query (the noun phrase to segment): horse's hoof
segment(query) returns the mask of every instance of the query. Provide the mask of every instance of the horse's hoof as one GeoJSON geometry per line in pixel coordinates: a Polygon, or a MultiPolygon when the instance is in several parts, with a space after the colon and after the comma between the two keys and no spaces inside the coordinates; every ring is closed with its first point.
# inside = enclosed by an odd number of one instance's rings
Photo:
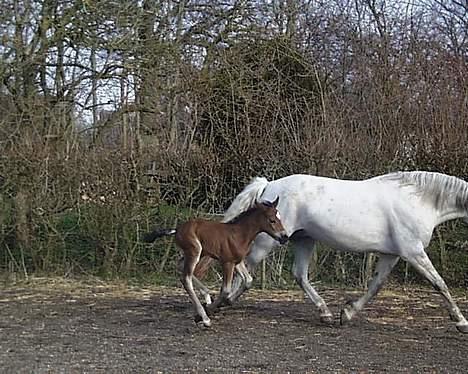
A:
{"type": "Polygon", "coordinates": [[[203,326],[206,328],[210,328],[211,326],[211,321],[209,320],[205,320],[207,321],[203,321],[203,326]]]}
{"type": "Polygon", "coordinates": [[[211,321],[210,319],[204,320],[203,319],[201,316],[198,315],[194,316],[194,321],[198,326],[201,321],[203,326],[208,328],[211,327],[211,321]]]}
{"type": "Polygon", "coordinates": [[[320,321],[325,324],[330,325],[333,323],[333,316],[331,314],[327,314],[325,315],[321,315],[320,317],[320,321]]]}
{"type": "Polygon", "coordinates": [[[465,320],[464,322],[460,324],[456,324],[456,327],[459,332],[463,333],[468,334],[468,324],[465,320]]]}

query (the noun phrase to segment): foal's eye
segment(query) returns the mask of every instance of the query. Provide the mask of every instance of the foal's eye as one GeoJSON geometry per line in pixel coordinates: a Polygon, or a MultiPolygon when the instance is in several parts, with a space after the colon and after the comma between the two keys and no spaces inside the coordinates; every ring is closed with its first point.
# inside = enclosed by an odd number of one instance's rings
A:
{"type": "Polygon", "coordinates": [[[274,219],[269,219],[270,223],[272,223],[272,224],[276,222],[276,220],[274,219]]]}

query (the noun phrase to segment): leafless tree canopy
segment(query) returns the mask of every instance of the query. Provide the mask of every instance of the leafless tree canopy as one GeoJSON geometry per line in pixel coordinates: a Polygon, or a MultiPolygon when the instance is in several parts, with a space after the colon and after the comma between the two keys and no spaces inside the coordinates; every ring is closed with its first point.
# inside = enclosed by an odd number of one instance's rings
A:
{"type": "MultiPolygon", "coordinates": [[[[164,271],[171,269],[175,253],[169,242],[157,250],[142,246],[138,237],[153,224],[172,225],[187,215],[221,212],[252,176],[280,177],[292,173],[308,173],[346,178],[362,178],[394,170],[426,169],[467,177],[468,105],[468,4],[462,0],[410,0],[406,2],[371,0],[292,1],[288,0],[168,1],[0,0],[0,228],[1,266],[10,273],[53,272],[64,274],[79,272],[132,273],[137,270],[164,271]]],[[[349,281],[347,269],[370,264],[325,252],[315,261],[329,264],[320,271],[330,279],[349,281]]],[[[439,240],[437,254],[443,267],[461,254],[446,249],[464,246],[457,225],[441,229],[453,234],[439,240]]],[[[287,253],[279,252],[273,259],[272,277],[280,280],[287,253]]],[[[463,283],[463,270],[454,271],[452,279],[463,283]]]]}

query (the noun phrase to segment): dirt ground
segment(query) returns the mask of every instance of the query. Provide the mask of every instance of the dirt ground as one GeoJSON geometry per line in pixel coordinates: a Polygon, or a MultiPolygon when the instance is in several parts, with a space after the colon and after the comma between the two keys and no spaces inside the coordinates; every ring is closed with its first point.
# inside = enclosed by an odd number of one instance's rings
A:
{"type": "MultiPolygon", "coordinates": [[[[346,301],[357,296],[359,292],[317,287],[337,317],[333,327],[320,324],[317,312],[300,291],[252,291],[232,308],[223,310],[212,319],[213,327],[209,329],[197,327],[192,319],[193,312],[187,297],[180,288],[140,288],[123,285],[56,280],[37,280],[28,284],[13,286],[0,286],[0,373],[127,373],[131,372],[178,373],[182,372],[287,373],[378,373],[382,372],[441,373],[462,373],[468,371],[468,336],[458,332],[442,307],[440,297],[429,290],[412,289],[383,291],[359,316],[348,325],[341,327],[338,320],[339,310],[346,301]]],[[[468,315],[467,292],[457,294],[456,298],[463,312],[468,315]]]]}

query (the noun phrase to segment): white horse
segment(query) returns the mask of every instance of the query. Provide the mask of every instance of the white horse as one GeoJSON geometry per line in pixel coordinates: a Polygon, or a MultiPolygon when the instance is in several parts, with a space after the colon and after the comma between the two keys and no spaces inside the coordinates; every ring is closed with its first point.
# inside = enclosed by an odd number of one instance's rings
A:
{"type": "MultiPolygon", "coordinates": [[[[359,181],[343,180],[307,175],[293,175],[269,182],[264,178],[255,178],[235,199],[226,212],[223,220],[228,221],[253,205],[256,200],[281,198],[278,208],[284,226],[291,238],[294,254],[293,274],[298,283],[319,310],[321,319],[329,324],[332,320],[332,314],[324,301],[308,281],[308,270],[315,243],[319,241],[337,250],[360,252],[377,252],[379,256],[374,275],[369,283],[367,292],[360,298],[347,304],[341,311],[341,324],[350,321],[377,293],[400,258],[404,259],[426,278],[443,297],[450,314],[460,332],[468,333],[468,323],[450,294],[446,284],[434,267],[425,251],[430,241],[434,228],[441,223],[451,219],[468,217],[468,183],[454,177],[438,173],[424,172],[397,172],[359,181]]],[[[252,244],[251,251],[246,259],[247,267],[253,269],[278,244],[266,235],[260,234],[252,244]]],[[[241,280],[228,299],[234,302],[251,284],[252,279],[244,264],[237,267],[241,280]]]]}

